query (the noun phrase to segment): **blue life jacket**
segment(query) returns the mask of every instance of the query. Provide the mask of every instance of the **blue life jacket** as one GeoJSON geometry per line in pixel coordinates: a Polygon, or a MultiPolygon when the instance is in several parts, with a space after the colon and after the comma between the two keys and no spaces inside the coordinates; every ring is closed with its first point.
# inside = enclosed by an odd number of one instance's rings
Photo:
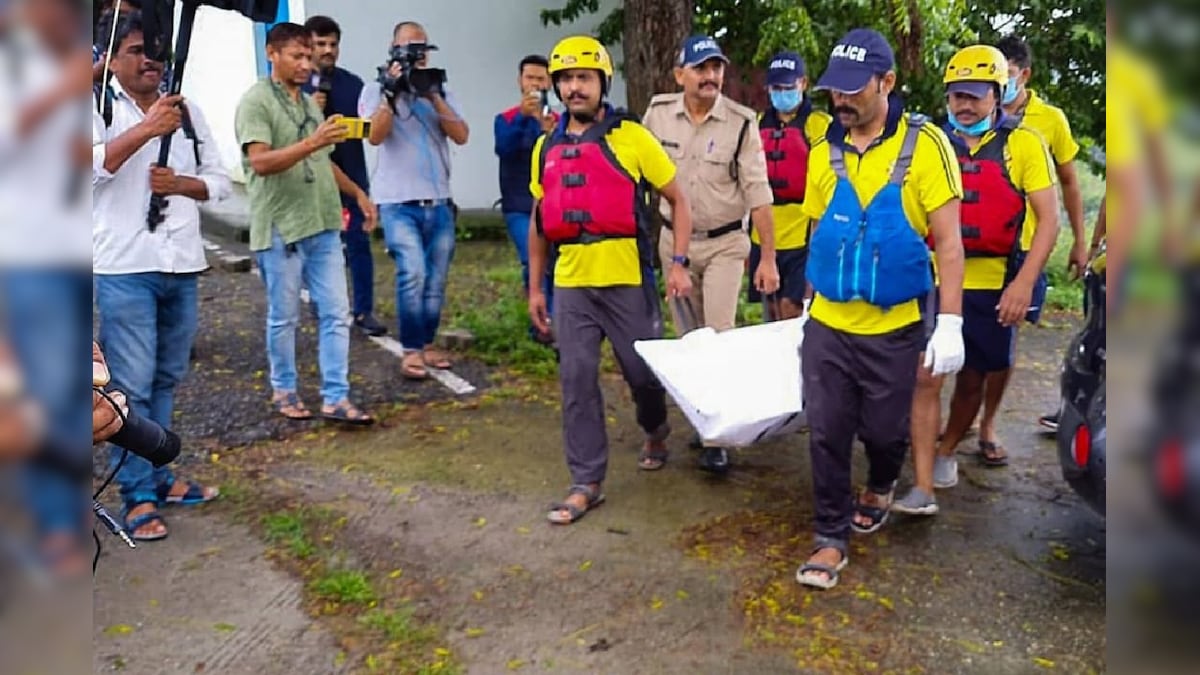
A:
{"type": "Polygon", "coordinates": [[[928,295],[933,286],[929,247],[909,223],[903,209],[902,187],[905,176],[911,165],[920,127],[927,121],[924,116],[914,115],[909,118],[909,127],[889,181],[872,199],[864,210],[846,171],[844,152],[838,143],[830,143],[831,164],[838,180],[833,197],[811,239],[806,273],[815,291],[834,303],[861,300],[885,309],[928,295]]]}

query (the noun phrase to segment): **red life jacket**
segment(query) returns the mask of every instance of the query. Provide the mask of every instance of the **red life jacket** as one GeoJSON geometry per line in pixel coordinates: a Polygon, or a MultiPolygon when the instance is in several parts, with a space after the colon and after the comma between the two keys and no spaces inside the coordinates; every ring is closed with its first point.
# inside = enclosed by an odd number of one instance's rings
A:
{"type": "Polygon", "coordinates": [[[759,130],[767,163],[768,179],[773,192],[775,205],[800,203],[804,200],[810,144],[805,136],[804,127],[808,117],[808,110],[803,111],[786,124],[782,124],[774,108],[770,108],[762,116],[759,122],[759,130]]]}
{"type": "Polygon", "coordinates": [[[594,125],[579,137],[571,137],[557,129],[543,143],[540,159],[541,183],[544,192],[538,216],[539,231],[551,243],[590,243],[606,239],[636,237],[639,233],[643,200],[641,187],[619,162],[606,141],[606,135],[623,121],[633,118],[626,114],[610,112],[604,120],[594,125]]]}
{"type": "Polygon", "coordinates": [[[1019,118],[1011,117],[1005,118],[992,137],[972,156],[967,146],[951,134],[961,168],[964,192],[961,208],[961,234],[966,257],[1007,257],[1019,247],[1022,227],[1026,213],[1026,195],[1012,182],[1004,156],[1008,138],[1020,123],[1019,118]]]}

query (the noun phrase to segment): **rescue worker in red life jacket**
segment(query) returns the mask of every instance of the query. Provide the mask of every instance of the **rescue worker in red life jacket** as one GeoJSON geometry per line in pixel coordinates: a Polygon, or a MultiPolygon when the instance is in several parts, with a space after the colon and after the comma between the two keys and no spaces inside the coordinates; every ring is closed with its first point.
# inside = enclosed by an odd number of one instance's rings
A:
{"type": "Polygon", "coordinates": [[[912,417],[912,441],[916,486],[891,506],[893,511],[930,516],[938,511],[933,488],[949,488],[957,484],[956,448],[984,406],[978,441],[980,462],[989,467],[1004,466],[1008,458],[995,430],[995,418],[1013,366],[1018,324],[1031,312],[1031,297],[1057,239],[1059,206],[1054,164],[1042,136],[1005,113],[1000,105],[1009,76],[1006,58],[992,46],[976,45],[961,50],[951,59],[945,74],[949,114],[947,131],[960,163],[964,192],[961,209],[962,240],[965,253],[963,307],[964,367],[957,375],[948,424],[938,446],[941,378],[919,375],[912,417]],[[1022,241],[1030,241],[1029,251],[1023,250],[1022,241]]]}
{"type": "MultiPolygon", "coordinates": [[[[676,168],[656,138],[627,113],[605,103],[614,70],[608,52],[595,38],[574,35],[559,42],[551,53],[549,70],[555,92],[568,110],[553,131],[539,139],[533,151],[530,190],[535,200],[529,238],[531,279],[543,279],[549,244],[556,245],[554,330],[559,348],[565,454],[572,483],[564,500],[551,506],[547,517],[553,524],[571,524],[605,500],[602,490],[609,456],[604,402],[599,377],[601,340],[608,338],[634,400],[637,421],[646,436],[638,463],[642,469],[659,469],[667,456],[666,439],[669,434],[665,390],[634,349],[634,341],[662,337],[661,305],[651,261],[654,252],[647,231],[648,200],[642,186],[648,184],[672,205],[678,236],[665,282],[669,297],[687,296],[691,289],[687,252],[691,231],[690,204],[675,180],[676,168]]],[[[529,314],[538,330],[549,333],[545,292],[536,284],[529,285],[529,314]]]]}
{"type": "MultiPolygon", "coordinates": [[[[764,302],[765,320],[791,319],[802,315],[806,290],[805,267],[807,263],[810,222],[802,209],[806,181],[809,150],[813,141],[824,137],[831,122],[830,114],[814,110],[805,95],[808,84],[804,60],[795,52],[785,51],[773,56],[769,63],[766,80],[771,105],[759,117],[759,130],[767,164],[768,177],[774,199],[772,208],[775,227],[776,260],[780,278],[780,287],[776,295],[778,302],[764,302]]],[[[749,258],[749,279],[753,279],[762,256],[758,234],[755,229],[751,234],[751,250],[749,258]]],[[[749,300],[754,303],[765,298],[752,282],[748,287],[749,300]]]]}

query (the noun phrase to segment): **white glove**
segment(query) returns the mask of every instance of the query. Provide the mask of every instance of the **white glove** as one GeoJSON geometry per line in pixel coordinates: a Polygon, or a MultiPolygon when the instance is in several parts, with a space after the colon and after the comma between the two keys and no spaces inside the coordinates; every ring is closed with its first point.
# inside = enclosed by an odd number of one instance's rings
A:
{"type": "Polygon", "coordinates": [[[928,368],[932,366],[932,375],[936,377],[957,372],[963,367],[965,359],[965,348],[962,333],[963,320],[961,316],[949,314],[938,314],[934,331],[925,350],[924,366],[928,368]]]}

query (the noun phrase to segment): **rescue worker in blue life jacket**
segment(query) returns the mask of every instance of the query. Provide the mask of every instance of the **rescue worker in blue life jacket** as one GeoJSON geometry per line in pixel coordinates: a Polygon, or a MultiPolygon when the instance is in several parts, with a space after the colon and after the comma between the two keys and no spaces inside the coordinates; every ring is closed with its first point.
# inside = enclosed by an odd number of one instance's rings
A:
{"type": "MultiPolygon", "coordinates": [[[[552,133],[541,137],[533,150],[530,189],[534,199],[534,218],[529,231],[531,280],[544,275],[549,245],[557,246],[555,269],[555,333],[559,349],[565,455],[572,483],[564,500],[551,506],[547,516],[553,524],[572,524],[606,499],[602,491],[609,455],[604,404],[599,377],[601,339],[608,338],[635,404],[637,422],[646,435],[638,466],[658,468],[669,432],[665,390],[634,349],[634,341],[662,337],[661,305],[651,264],[653,252],[647,227],[648,205],[645,185],[654,188],[672,205],[678,236],[665,283],[669,297],[685,297],[691,289],[687,252],[691,231],[690,205],[675,178],[676,168],[656,138],[630,115],[605,103],[614,69],[607,50],[594,38],[574,35],[559,42],[551,53],[549,71],[556,94],[567,110],[552,133]]],[[[549,333],[546,296],[538,283],[529,285],[529,309],[532,320],[540,331],[549,333]]]]}
{"type": "Polygon", "coordinates": [[[956,448],[984,406],[978,441],[980,462],[990,467],[1007,465],[1007,455],[996,434],[995,419],[1014,364],[1018,324],[1033,310],[1031,299],[1057,239],[1059,205],[1053,160],[1041,135],[1004,111],[1000,103],[1010,75],[1006,58],[997,48],[977,44],[959,51],[950,61],[944,75],[949,113],[946,129],[960,164],[965,196],[961,208],[961,238],[965,252],[963,306],[965,366],[957,375],[947,426],[938,446],[941,378],[920,376],[913,409],[912,446],[916,485],[892,510],[915,515],[932,515],[938,511],[933,488],[949,488],[957,484],[956,448]]]}
{"type": "MultiPolygon", "coordinates": [[[[768,320],[790,319],[802,316],[806,291],[805,267],[807,262],[809,221],[802,208],[810,147],[815,140],[825,136],[832,119],[828,113],[813,110],[812,103],[805,95],[808,84],[804,60],[796,52],[784,51],[771,57],[766,76],[770,105],[759,117],[759,130],[766,160],[768,177],[774,200],[772,209],[775,226],[776,261],[780,277],[780,287],[776,295],[778,302],[767,301],[752,282],[747,289],[750,302],[764,301],[764,317],[768,320]]],[[[749,259],[749,276],[753,280],[762,255],[757,230],[751,232],[751,249],[749,259]]]]}
{"type": "Polygon", "coordinates": [[[825,138],[813,144],[810,154],[803,210],[814,222],[806,274],[814,293],[801,350],[801,368],[810,435],[816,538],[809,559],[797,569],[797,582],[822,589],[833,588],[847,563],[850,532],[873,533],[885,524],[908,443],[910,415],[919,362],[935,376],[956,372],[963,363],[962,318],[960,314],[963,252],[959,234],[959,213],[962,190],[959,167],[945,133],[919,115],[906,114],[899,98],[892,95],[896,81],[894,53],[884,37],[871,29],[855,29],[838,41],[817,87],[831,92],[834,119],[825,138]],[[924,239],[934,233],[941,309],[931,335],[919,309],[934,288],[929,249],[924,239]],[[866,489],[856,498],[852,487],[851,452],[856,436],[865,446],[869,467],[866,489]]]}

